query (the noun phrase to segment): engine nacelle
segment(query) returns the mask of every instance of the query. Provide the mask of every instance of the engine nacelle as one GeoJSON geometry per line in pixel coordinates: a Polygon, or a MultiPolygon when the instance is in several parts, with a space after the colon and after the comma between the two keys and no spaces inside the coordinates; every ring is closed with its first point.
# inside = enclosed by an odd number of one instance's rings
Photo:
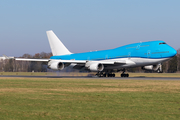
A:
{"type": "Polygon", "coordinates": [[[156,64],[158,65],[151,65],[142,67],[143,70],[147,70],[151,71],[162,72],[162,68],[161,64],[156,64]]]}
{"type": "Polygon", "coordinates": [[[85,66],[91,71],[103,71],[104,67],[104,65],[100,63],[92,62],[87,62],[85,66]]]}
{"type": "Polygon", "coordinates": [[[48,64],[48,68],[49,68],[53,70],[63,70],[65,66],[64,63],[56,61],[50,61],[48,64]]]}

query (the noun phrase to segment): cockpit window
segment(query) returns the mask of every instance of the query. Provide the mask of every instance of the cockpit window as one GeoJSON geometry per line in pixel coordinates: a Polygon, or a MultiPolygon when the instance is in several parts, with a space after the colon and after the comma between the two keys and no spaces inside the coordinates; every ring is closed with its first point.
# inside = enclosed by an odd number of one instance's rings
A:
{"type": "Polygon", "coordinates": [[[160,43],[159,44],[159,45],[163,44],[167,44],[164,42],[160,43]]]}

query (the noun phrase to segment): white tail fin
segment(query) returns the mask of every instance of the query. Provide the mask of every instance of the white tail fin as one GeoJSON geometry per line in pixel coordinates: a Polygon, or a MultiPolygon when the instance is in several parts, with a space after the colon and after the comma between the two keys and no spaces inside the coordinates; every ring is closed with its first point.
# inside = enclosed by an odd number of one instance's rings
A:
{"type": "Polygon", "coordinates": [[[46,31],[49,42],[53,56],[60,55],[72,54],[64,45],[60,40],[60,38],[59,40],[57,36],[56,36],[52,30],[48,31],[46,31]]]}

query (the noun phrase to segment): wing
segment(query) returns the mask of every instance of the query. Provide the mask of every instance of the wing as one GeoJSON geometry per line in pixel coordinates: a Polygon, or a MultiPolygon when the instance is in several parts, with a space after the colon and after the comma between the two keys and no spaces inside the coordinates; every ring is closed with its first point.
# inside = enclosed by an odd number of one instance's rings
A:
{"type": "Polygon", "coordinates": [[[85,69],[89,69],[91,71],[102,71],[104,69],[109,68],[113,69],[116,66],[125,66],[123,65],[127,66],[127,65],[129,66],[135,64],[133,61],[129,60],[121,60],[115,61],[111,60],[95,61],[79,60],[62,60],[58,59],[60,60],[54,59],[33,59],[19,58],[15,58],[15,60],[22,61],[32,61],[43,62],[47,62],[48,68],[55,70],[61,70],[68,66],[73,68],[76,69],[81,69],[81,70],[85,69]]]}
{"type": "Polygon", "coordinates": [[[31,61],[44,62],[48,62],[50,60],[48,59],[32,59],[20,58],[15,58],[15,60],[20,61],[31,61]]]}
{"type": "Polygon", "coordinates": [[[20,61],[32,61],[43,62],[56,61],[56,62],[69,63],[82,64],[86,64],[88,62],[98,63],[105,64],[124,64],[128,63],[124,60],[118,61],[94,61],[80,60],[63,60],[49,59],[33,59],[19,58],[15,58],[15,60],[20,61]]]}
{"type": "Polygon", "coordinates": [[[33,59],[19,58],[15,58],[15,60],[20,61],[32,61],[43,62],[47,62],[52,61],[66,63],[82,63],[80,64],[85,63],[87,62],[84,60],[64,60],[50,59],[33,59]]]}

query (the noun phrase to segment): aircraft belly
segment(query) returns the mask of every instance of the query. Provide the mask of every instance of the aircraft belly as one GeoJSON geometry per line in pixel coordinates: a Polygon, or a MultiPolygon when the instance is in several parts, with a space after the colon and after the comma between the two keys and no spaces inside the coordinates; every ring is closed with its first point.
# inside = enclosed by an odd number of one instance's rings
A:
{"type": "MultiPolygon", "coordinates": [[[[102,60],[103,62],[118,61],[126,61],[126,63],[122,63],[108,64],[104,64],[104,69],[116,69],[127,68],[134,67],[145,66],[149,65],[163,63],[161,62],[168,60],[166,59],[171,59],[169,58],[156,59],[144,58],[122,58],[118,59],[104,60],[102,60]]],[[[85,69],[85,65],[83,64],[72,64],[68,67],[71,67],[75,69],[85,69]]]]}
{"type": "Polygon", "coordinates": [[[153,65],[161,63],[171,58],[165,58],[157,59],[143,58],[132,58],[132,62],[133,60],[136,64],[136,66],[142,66],[153,65]]]}
{"type": "Polygon", "coordinates": [[[169,58],[156,59],[144,58],[129,58],[131,59],[127,58],[123,58],[118,60],[130,60],[136,64],[121,64],[117,65],[119,64],[107,65],[106,64],[105,69],[116,69],[125,68],[134,67],[145,66],[154,64],[158,64],[163,62],[167,60],[167,59],[171,59],[169,58]]]}

